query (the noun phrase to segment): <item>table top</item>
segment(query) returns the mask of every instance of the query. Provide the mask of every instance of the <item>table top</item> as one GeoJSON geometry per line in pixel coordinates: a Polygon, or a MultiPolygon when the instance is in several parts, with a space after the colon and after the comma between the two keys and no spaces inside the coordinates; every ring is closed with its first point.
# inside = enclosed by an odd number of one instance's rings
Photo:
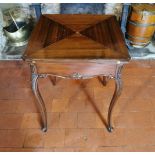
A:
{"type": "Polygon", "coordinates": [[[46,14],[41,16],[32,33],[25,53],[23,57],[27,60],[39,60],[72,59],[84,59],[93,60],[91,59],[100,60],[119,60],[128,61],[130,58],[128,51],[126,47],[122,32],[118,23],[115,16],[111,15],[87,15],[89,14],[71,15],[62,14],[56,15],[46,14]]]}

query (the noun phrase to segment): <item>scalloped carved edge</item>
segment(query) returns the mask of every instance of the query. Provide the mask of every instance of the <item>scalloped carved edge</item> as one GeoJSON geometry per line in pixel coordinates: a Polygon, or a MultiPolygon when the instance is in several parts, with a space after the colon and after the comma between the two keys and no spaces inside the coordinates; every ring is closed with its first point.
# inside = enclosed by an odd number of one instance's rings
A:
{"type": "Polygon", "coordinates": [[[75,79],[84,79],[93,78],[99,76],[105,76],[109,78],[109,79],[116,78],[118,78],[114,76],[116,75],[109,74],[105,75],[107,74],[103,74],[91,75],[84,75],[80,73],[76,72],[68,75],[61,75],[55,74],[49,73],[51,74],[46,73],[48,74],[41,73],[37,73],[37,68],[35,64],[33,63],[30,64],[31,69],[31,73],[36,75],[40,78],[44,78],[48,76],[53,76],[62,78],[75,79]]]}

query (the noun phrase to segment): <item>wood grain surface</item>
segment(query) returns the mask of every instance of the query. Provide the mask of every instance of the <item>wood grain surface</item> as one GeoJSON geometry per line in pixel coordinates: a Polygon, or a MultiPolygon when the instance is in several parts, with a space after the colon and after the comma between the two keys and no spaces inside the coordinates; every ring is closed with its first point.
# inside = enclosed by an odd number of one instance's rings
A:
{"type": "Polygon", "coordinates": [[[52,60],[59,59],[63,60],[70,59],[85,59],[89,60],[95,59],[99,59],[103,60],[108,59],[123,60],[128,61],[130,58],[128,51],[125,45],[124,39],[119,25],[116,20],[115,16],[109,15],[51,15],[42,15],[31,35],[26,52],[25,52],[23,57],[27,60],[39,60],[41,61],[47,59],[52,60]]]}

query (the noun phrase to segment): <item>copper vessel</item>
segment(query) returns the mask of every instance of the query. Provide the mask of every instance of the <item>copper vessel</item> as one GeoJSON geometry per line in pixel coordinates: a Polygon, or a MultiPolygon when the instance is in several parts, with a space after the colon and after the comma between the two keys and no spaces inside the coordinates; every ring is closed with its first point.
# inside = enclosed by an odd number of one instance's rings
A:
{"type": "Polygon", "coordinates": [[[127,28],[126,38],[127,38],[129,42],[132,46],[140,48],[145,46],[149,44],[153,36],[155,29],[155,5],[147,4],[143,4],[139,5],[132,5],[131,8],[128,19],[127,28]]]}

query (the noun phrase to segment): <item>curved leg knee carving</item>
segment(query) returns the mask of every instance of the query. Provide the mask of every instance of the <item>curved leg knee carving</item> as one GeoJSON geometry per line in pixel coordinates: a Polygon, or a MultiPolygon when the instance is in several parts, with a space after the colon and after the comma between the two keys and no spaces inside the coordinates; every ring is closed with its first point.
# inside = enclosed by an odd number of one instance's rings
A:
{"type": "Polygon", "coordinates": [[[102,82],[103,86],[106,86],[110,78],[109,76],[103,76],[102,78],[102,82]]]}
{"type": "Polygon", "coordinates": [[[56,76],[50,77],[52,76],[49,76],[50,80],[55,87],[57,79],[56,76]]]}

